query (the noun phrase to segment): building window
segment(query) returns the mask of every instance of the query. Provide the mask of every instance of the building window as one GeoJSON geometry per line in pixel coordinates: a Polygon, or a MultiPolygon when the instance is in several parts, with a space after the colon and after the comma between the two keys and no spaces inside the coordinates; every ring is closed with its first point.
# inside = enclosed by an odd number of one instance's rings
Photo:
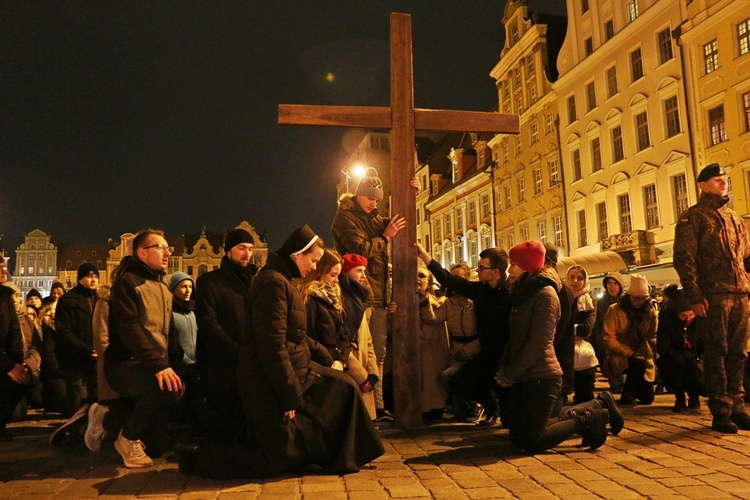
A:
{"type": "Polygon", "coordinates": [[[492,246],[492,242],[491,233],[490,229],[485,226],[481,231],[482,248],[484,249],[491,248],[492,246]]]}
{"type": "Polygon", "coordinates": [[[515,138],[515,155],[519,157],[522,153],[522,144],[521,137],[519,136],[515,138]]]}
{"type": "Polygon", "coordinates": [[[621,233],[628,233],[632,231],[632,224],[629,194],[618,195],[618,205],[619,213],[621,224],[621,233]]]}
{"type": "Polygon", "coordinates": [[[578,226],[578,237],[579,247],[584,247],[588,245],[587,238],[586,221],[586,217],[585,210],[581,210],[577,212],[578,226]]]}
{"type": "Polygon", "coordinates": [[[520,203],[524,201],[525,199],[525,181],[524,177],[519,177],[517,181],[518,195],[518,202],[520,203]]]}
{"type": "Polygon", "coordinates": [[[681,132],[679,112],[677,101],[677,97],[675,96],[669,98],[664,101],[665,118],[667,130],[667,138],[673,137],[681,132]]]}
{"type": "Polygon", "coordinates": [[[506,248],[512,248],[515,244],[514,238],[514,234],[511,232],[510,231],[507,235],[507,241],[508,243],[506,248]]]}
{"type": "Polygon", "coordinates": [[[727,140],[725,119],[724,118],[724,110],[723,105],[716,106],[718,107],[713,108],[708,111],[710,134],[710,141],[711,145],[715,145],[727,140]]]}
{"type": "Polygon", "coordinates": [[[632,76],[632,81],[634,82],[638,80],[644,76],[643,67],[642,57],[642,53],[640,48],[639,48],[630,53],[631,70],[632,76]]]}
{"type": "Polygon", "coordinates": [[[505,206],[506,210],[507,209],[511,208],[512,204],[511,187],[508,183],[504,188],[505,206]]]}
{"type": "Polygon", "coordinates": [[[510,97],[510,83],[508,80],[504,80],[503,82],[502,80],[502,87],[503,99],[507,101],[510,97]]]}
{"type": "Polygon", "coordinates": [[[750,18],[743,22],[739,23],[737,27],[738,36],[739,54],[744,55],[750,51],[750,18]]]}
{"type": "Polygon", "coordinates": [[[531,144],[538,142],[539,138],[538,127],[538,123],[535,121],[530,123],[530,134],[531,144]]]}
{"type": "Polygon", "coordinates": [[[618,125],[612,129],[612,149],[613,163],[614,163],[624,160],[624,153],[622,133],[622,128],[618,125]]]}
{"type": "Polygon", "coordinates": [[[660,64],[663,64],[669,60],[673,58],[673,52],[671,31],[670,28],[666,28],[659,32],[657,36],[658,39],[659,57],[660,64]]]}
{"type": "Polygon", "coordinates": [[[750,91],[742,95],[742,102],[744,125],[744,132],[750,132],[750,91]]]}
{"type": "Polygon", "coordinates": [[[464,228],[463,221],[463,208],[461,207],[457,207],[456,210],[456,231],[458,232],[462,232],[464,228]]]}
{"type": "Polygon", "coordinates": [[[490,216],[490,196],[487,194],[485,194],[481,196],[481,215],[482,219],[486,218],[490,216]]]}
{"type": "Polygon", "coordinates": [[[524,225],[519,228],[520,236],[521,241],[527,241],[529,238],[529,230],[527,225],[524,225]]]}
{"type": "Polygon", "coordinates": [[[550,134],[554,129],[554,125],[552,115],[553,117],[551,108],[548,108],[545,113],[545,134],[550,134]]]}
{"type": "Polygon", "coordinates": [[[646,229],[652,229],[660,227],[656,189],[655,185],[653,184],[643,188],[646,216],[646,229]]]}
{"type": "Polygon", "coordinates": [[[504,141],[501,147],[501,151],[503,160],[503,164],[507,164],[509,161],[509,154],[507,141],[504,141]]]}
{"type": "Polygon", "coordinates": [[[442,226],[441,221],[442,220],[439,219],[435,220],[435,231],[434,229],[435,235],[435,240],[437,241],[442,240],[442,226]]]}
{"type": "Polygon", "coordinates": [[[638,1],[636,0],[631,0],[627,2],[628,13],[628,17],[631,22],[635,20],[638,17],[639,13],[638,1]]]}
{"type": "Polygon", "coordinates": [[[464,247],[460,239],[456,239],[454,242],[454,255],[456,263],[461,263],[465,262],[464,247]]]}
{"type": "Polygon", "coordinates": [[[550,181],[550,186],[555,186],[560,182],[558,165],[556,159],[552,159],[548,161],[550,181]]]}
{"type": "Polygon", "coordinates": [[[527,62],[527,74],[531,75],[532,74],[533,74],[535,70],[534,56],[533,54],[528,57],[527,62]]]}
{"type": "Polygon", "coordinates": [[[568,118],[569,123],[573,123],[577,120],[575,100],[575,95],[570,95],[567,100],[568,118]]]}
{"type": "Polygon", "coordinates": [[[586,84],[587,107],[587,111],[591,111],[597,106],[596,99],[595,85],[593,81],[586,84]]]}
{"type": "Polygon", "coordinates": [[[521,95],[517,95],[515,100],[516,104],[517,114],[522,114],[524,111],[523,104],[523,100],[521,95]]]}
{"type": "Polygon", "coordinates": [[[650,141],[648,125],[647,113],[643,112],[636,116],[636,127],[638,143],[638,150],[641,151],[649,147],[650,145],[650,141]]]}
{"type": "Polygon", "coordinates": [[[598,171],[602,169],[602,163],[600,143],[599,137],[592,139],[591,144],[592,166],[592,171],[598,171]]]}
{"type": "Polygon", "coordinates": [[[452,232],[452,217],[450,213],[445,214],[445,236],[448,237],[452,232]]]}
{"type": "Polygon", "coordinates": [[[581,166],[580,153],[579,148],[572,151],[573,172],[574,176],[574,181],[582,180],[582,170],[581,166]]]}
{"type": "Polygon", "coordinates": [[[538,220],[537,223],[537,231],[538,239],[541,241],[546,241],[546,221],[544,220],[538,220]]]}
{"type": "Polygon", "coordinates": [[[688,202],[688,194],[686,178],[686,174],[680,174],[673,177],[673,194],[675,202],[675,220],[689,207],[688,202]]]}
{"type": "Polygon", "coordinates": [[[609,19],[605,24],[604,27],[605,37],[605,41],[607,41],[614,37],[614,31],[613,20],[609,19]]]}
{"type": "Polygon", "coordinates": [[[597,226],[598,236],[598,240],[601,241],[608,238],[608,229],[607,220],[606,205],[605,201],[600,203],[596,204],[597,226]]]}
{"type": "Polygon", "coordinates": [[[553,217],[554,239],[554,244],[557,248],[561,248],[563,245],[562,217],[560,216],[553,217]]]}
{"type": "Polygon", "coordinates": [[[606,70],[607,85],[608,93],[608,98],[612,97],[618,93],[618,86],[616,69],[615,65],[611,67],[606,70]]]}
{"type": "Polygon", "coordinates": [[[469,205],[469,225],[472,226],[476,225],[477,221],[477,219],[476,202],[470,202],[469,205]]]}
{"type": "Polygon", "coordinates": [[[450,266],[450,265],[454,264],[453,257],[452,246],[451,242],[445,242],[444,245],[444,250],[443,252],[446,266],[450,266]]]}
{"type": "Polygon", "coordinates": [[[705,70],[706,74],[710,73],[718,69],[718,43],[716,39],[703,46],[704,58],[705,70]]]}
{"type": "Polygon", "coordinates": [[[452,182],[456,183],[459,179],[460,170],[459,169],[459,164],[458,159],[454,157],[454,159],[452,159],[452,182]]]}
{"type": "Polygon", "coordinates": [[[543,187],[543,183],[541,167],[538,167],[533,170],[534,184],[534,194],[537,195],[542,193],[543,187]]]}
{"type": "Polygon", "coordinates": [[[477,244],[476,235],[472,235],[474,236],[468,240],[469,253],[468,258],[468,266],[471,268],[475,268],[477,264],[477,255],[478,253],[477,248],[477,244]]]}
{"type": "Polygon", "coordinates": [[[593,42],[591,37],[589,37],[584,40],[585,56],[590,56],[593,52],[593,42]]]}
{"type": "Polygon", "coordinates": [[[519,34],[517,26],[511,26],[510,30],[511,34],[510,38],[511,40],[511,44],[513,45],[518,42],[519,38],[519,34]]]}
{"type": "Polygon", "coordinates": [[[589,9],[589,1],[587,0],[581,0],[581,3],[582,13],[586,13],[589,9]]]}
{"type": "Polygon", "coordinates": [[[516,68],[518,69],[513,70],[514,86],[515,89],[519,89],[521,85],[521,78],[520,69],[516,68]]]}

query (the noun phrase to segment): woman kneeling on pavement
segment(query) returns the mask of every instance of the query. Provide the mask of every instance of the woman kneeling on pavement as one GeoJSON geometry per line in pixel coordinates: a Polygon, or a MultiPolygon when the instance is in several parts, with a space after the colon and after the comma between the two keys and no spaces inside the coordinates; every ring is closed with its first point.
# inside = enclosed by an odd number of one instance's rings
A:
{"type": "Polygon", "coordinates": [[[557,293],[562,286],[556,274],[544,268],[545,248],[541,241],[529,240],[515,246],[509,251],[510,266],[509,273],[516,280],[511,293],[510,337],[502,356],[496,382],[502,386],[511,387],[509,425],[510,437],[513,444],[528,453],[535,454],[554,447],[574,435],[583,435],[582,445],[595,449],[603,445],[607,437],[606,425],[608,421],[613,434],[619,433],[623,424],[622,416],[611,395],[605,392],[596,399],[567,409],[557,418],[549,418],[562,386],[562,371],[554,353],[553,341],[557,322],[560,316],[560,305],[557,293]]]}

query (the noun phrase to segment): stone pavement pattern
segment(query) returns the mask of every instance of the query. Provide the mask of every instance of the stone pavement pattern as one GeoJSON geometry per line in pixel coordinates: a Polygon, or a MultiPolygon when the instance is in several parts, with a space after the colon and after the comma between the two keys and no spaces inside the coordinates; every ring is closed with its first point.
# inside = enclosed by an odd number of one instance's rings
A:
{"type": "Polygon", "coordinates": [[[26,421],[10,425],[16,437],[11,443],[0,443],[0,499],[27,498],[85,498],[101,496],[201,499],[205,498],[234,499],[276,498],[314,500],[402,498],[416,499],[497,498],[589,498],[750,498],[750,431],[727,436],[710,430],[710,416],[705,403],[698,413],[673,414],[673,395],[660,394],[652,406],[624,407],[626,425],[618,437],[610,436],[603,447],[593,452],[579,447],[580,440],[569,440],[555,450],[535,456],[520,455],[509,443],[507,429],[483,429],[467,424],[445,422],[413,429],[387,428],[380,430],[387,454],[358,473],[345,476],[291,475],[260,481],[215,481],[181,475],[171,453],[155,462],[154,468],[127,470],[109,442],[105,442],[100,453],[91,453],[82,446],[53,448],[47,443],[52,430],[61,422],[39,413],[32,413],[26,421]]]}

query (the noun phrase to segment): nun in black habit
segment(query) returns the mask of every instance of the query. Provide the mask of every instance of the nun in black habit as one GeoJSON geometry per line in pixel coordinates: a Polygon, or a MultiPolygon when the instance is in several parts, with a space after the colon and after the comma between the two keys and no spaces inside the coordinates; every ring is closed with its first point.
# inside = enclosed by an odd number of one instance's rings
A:
{"type": "Polygon", "coordinates": [[[314,269],[324,250],[324,244],[307,225],[295,231],[275,254],[269,252],[267,261],[253,282],[246,300],[247,325],[244,331],[238,367],[238,383],[248,429],[248,443],[238,443],[197,442],[178,445],[175,449],[181,471],[218,479],[248,477],[265,477],[309,467],[324,473],[343,474],[354,472],[383,454],[384,450],[354,381],[345,374],[329,368],[332,361],[327,349],[306,335],[306,309],[303,297],[292,283],[293,278],[303,277],[314,269]]]}

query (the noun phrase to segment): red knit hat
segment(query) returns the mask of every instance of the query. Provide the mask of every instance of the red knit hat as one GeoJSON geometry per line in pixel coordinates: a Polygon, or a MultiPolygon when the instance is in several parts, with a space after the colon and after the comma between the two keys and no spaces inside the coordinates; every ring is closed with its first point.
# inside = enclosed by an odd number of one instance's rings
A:
{"type": "Polygon", "coordinates": [[[509,252],[509,260],[517,265],[526,272],[533,272],[542,269],[544,264],[546,250],[542,242],[537,240],[527,240],[512,247],[509,252]]]}
{"type": "Polygon", "coordinates": [[[362,266],[367,267],[367,259],[361,255],[355,254],[345,254],[342,258],[343,262],[342,267],[342,273],[346,273],[350,270],[357,267],[362,266]]]}

